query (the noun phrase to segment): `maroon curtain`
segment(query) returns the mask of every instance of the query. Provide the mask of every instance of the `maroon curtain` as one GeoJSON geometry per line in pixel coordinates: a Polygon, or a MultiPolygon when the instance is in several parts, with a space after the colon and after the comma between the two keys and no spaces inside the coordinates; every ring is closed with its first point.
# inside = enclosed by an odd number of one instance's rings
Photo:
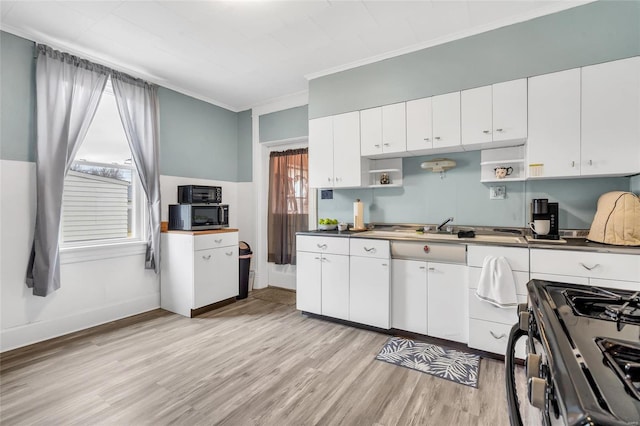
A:
{"type": "Polygon", "coordinates": [[[269,171],[268,222],[268,261],[278,264],[296,264],[296,232],[308,230],[308,148],[271,153],[269,171]]]}

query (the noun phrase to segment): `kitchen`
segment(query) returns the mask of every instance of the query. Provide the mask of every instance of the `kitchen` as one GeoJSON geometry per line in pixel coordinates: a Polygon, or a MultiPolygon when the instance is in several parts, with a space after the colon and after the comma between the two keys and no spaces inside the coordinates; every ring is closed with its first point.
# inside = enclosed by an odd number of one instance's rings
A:
{"type": "MultiPolygon", "coordinates": [[[[598,2],[469,37],[444,45],[309,79],[308,93],[235,113],[164,88],[160,92],[162,214],[165,219],[177,185],[192,183],[223,186],[224,202],[237,212],[229,225],[240,230],[239,239],[251,242],[255,252],[256,289],[271,284],[271,277],[283,276],[281,287],[290,287],[291,271],[269,271],[264,251],[266,219],[250,212],[266,210],[264,154],[271,142],[307,138],[307,120],[411,100],[639,55],[637,4],[598,2]],[[211,160],[209,165],[197,159],[207,155],[211,160]],[[213,144],[208,135],[217,134],[213,144]]],[[[64,287],[46,299],[33,298],[22,283],[33,223],[26,223],[24,211],[34,212],[33,177],[33,131],[29,124],[34,101],[13,106],[20,111],[12,121],[3,113],[3,221],[2,338],[4,351],[159,307],[159,287],[155,275],[138,268],[139,253],[100,262],[63,261],[64,287]],[[92,276],[92,289],[85,289],[83,277],[92,276]]],[[[506,190],[505,200],[489,199],[490,183],[480,182],[482,155],[480,151],[437,154],[456,161],[456,167],[441,174],[421,169],[420,165],[436,156],[407,157],[402,160],[403,186],[371,189],[333,189],[333,199],[318,198],[317,215],[352,223],[353,202],[358,198],[365,202],[364,221],[368,223],[438,224],[448,217],[455,217],[453,225],[514,227],[523,228],[529,220],[530,199],[549,199],[561,204],[560,229],[589,229],[599,195],[612,191],[640,192],[640,181],[637,176],[515,181],[500,183],[506,190]]],[[[28,70],[32,68],[32,42],[3,32],[3,112],[14,111],[4,104],[9,95],[34,99],[28,70]]],[[[454,395],[463,392],[447,388],[454,395]]]]}

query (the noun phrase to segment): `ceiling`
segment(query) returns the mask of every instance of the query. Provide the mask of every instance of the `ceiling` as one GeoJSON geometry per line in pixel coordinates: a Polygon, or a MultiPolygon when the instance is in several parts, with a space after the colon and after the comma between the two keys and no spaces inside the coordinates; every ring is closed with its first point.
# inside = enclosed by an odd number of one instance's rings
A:
{"type": "Polygon", "coordinates": [[[499,1],[332,1],[323,0],[263,1],[158,1],[4,1],[0,2],[2,30],[102,63],[158,84],[232,110],[239,111],[307,90],[309,78],[371,62],[586,3],[582,1],[503,0],[499,1]]]}

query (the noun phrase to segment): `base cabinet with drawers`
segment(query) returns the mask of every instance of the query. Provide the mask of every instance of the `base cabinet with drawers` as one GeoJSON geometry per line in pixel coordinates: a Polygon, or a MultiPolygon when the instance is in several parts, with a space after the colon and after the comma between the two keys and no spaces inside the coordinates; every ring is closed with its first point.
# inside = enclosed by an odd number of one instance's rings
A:
{"type": "Polygon", "coordinates": [[[631,290],[640,290],[640,256],[631,254],[621,254],[578,251],[567,250],[537,249],[532,248],[530,252],[531,266],[531,278],[570,283],[631,290]]]}
{"type": "Polygon", "coordinates": [[[161,235],[162,252],[161,273],[161,307],[172,312],[191,317],[193,311],[237,296],[239,291],[238,232],[228,232],[205,234],[178,232],[168,232],[161,235]]]}
{"type": "MultiPolygon", "coordinates": [[[[526,285],[529,280],[529,248],[470,245],[468,248],[468,277],[469,288],[468,293],[469,317],[469,347],[489,352],[505,355],[509,333],[513,325],[518,322],[517,307],[500,308],[479,299],[476,295],[484,261],[487,256],[505,257],[513,273],[513,277],[516,284],[516,295],[519,303],[527,303],[527,292],[526,285]]],[[[525,339],[521,339],[516,346],[516,357],[525,358],[525,339]]]]}

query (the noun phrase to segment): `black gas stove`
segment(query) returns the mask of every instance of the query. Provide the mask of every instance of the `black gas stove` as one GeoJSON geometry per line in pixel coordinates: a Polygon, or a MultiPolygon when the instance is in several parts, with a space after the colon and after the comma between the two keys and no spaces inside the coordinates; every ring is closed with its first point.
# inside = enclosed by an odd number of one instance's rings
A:
{"type": "Polygon", "coordinates": [[[544,425],[640,425],[640,288],[636,291],[601,288],[532,279],[528,284],[529,306],[523,305],[520,310],[520,322],[512,330],[507,351],[507,387],[511,425],[522,425],[514,382],[514,342],[521,336],[527,336],[528,353],[526,363],[529,402],[541,410],[544,425]]]}

